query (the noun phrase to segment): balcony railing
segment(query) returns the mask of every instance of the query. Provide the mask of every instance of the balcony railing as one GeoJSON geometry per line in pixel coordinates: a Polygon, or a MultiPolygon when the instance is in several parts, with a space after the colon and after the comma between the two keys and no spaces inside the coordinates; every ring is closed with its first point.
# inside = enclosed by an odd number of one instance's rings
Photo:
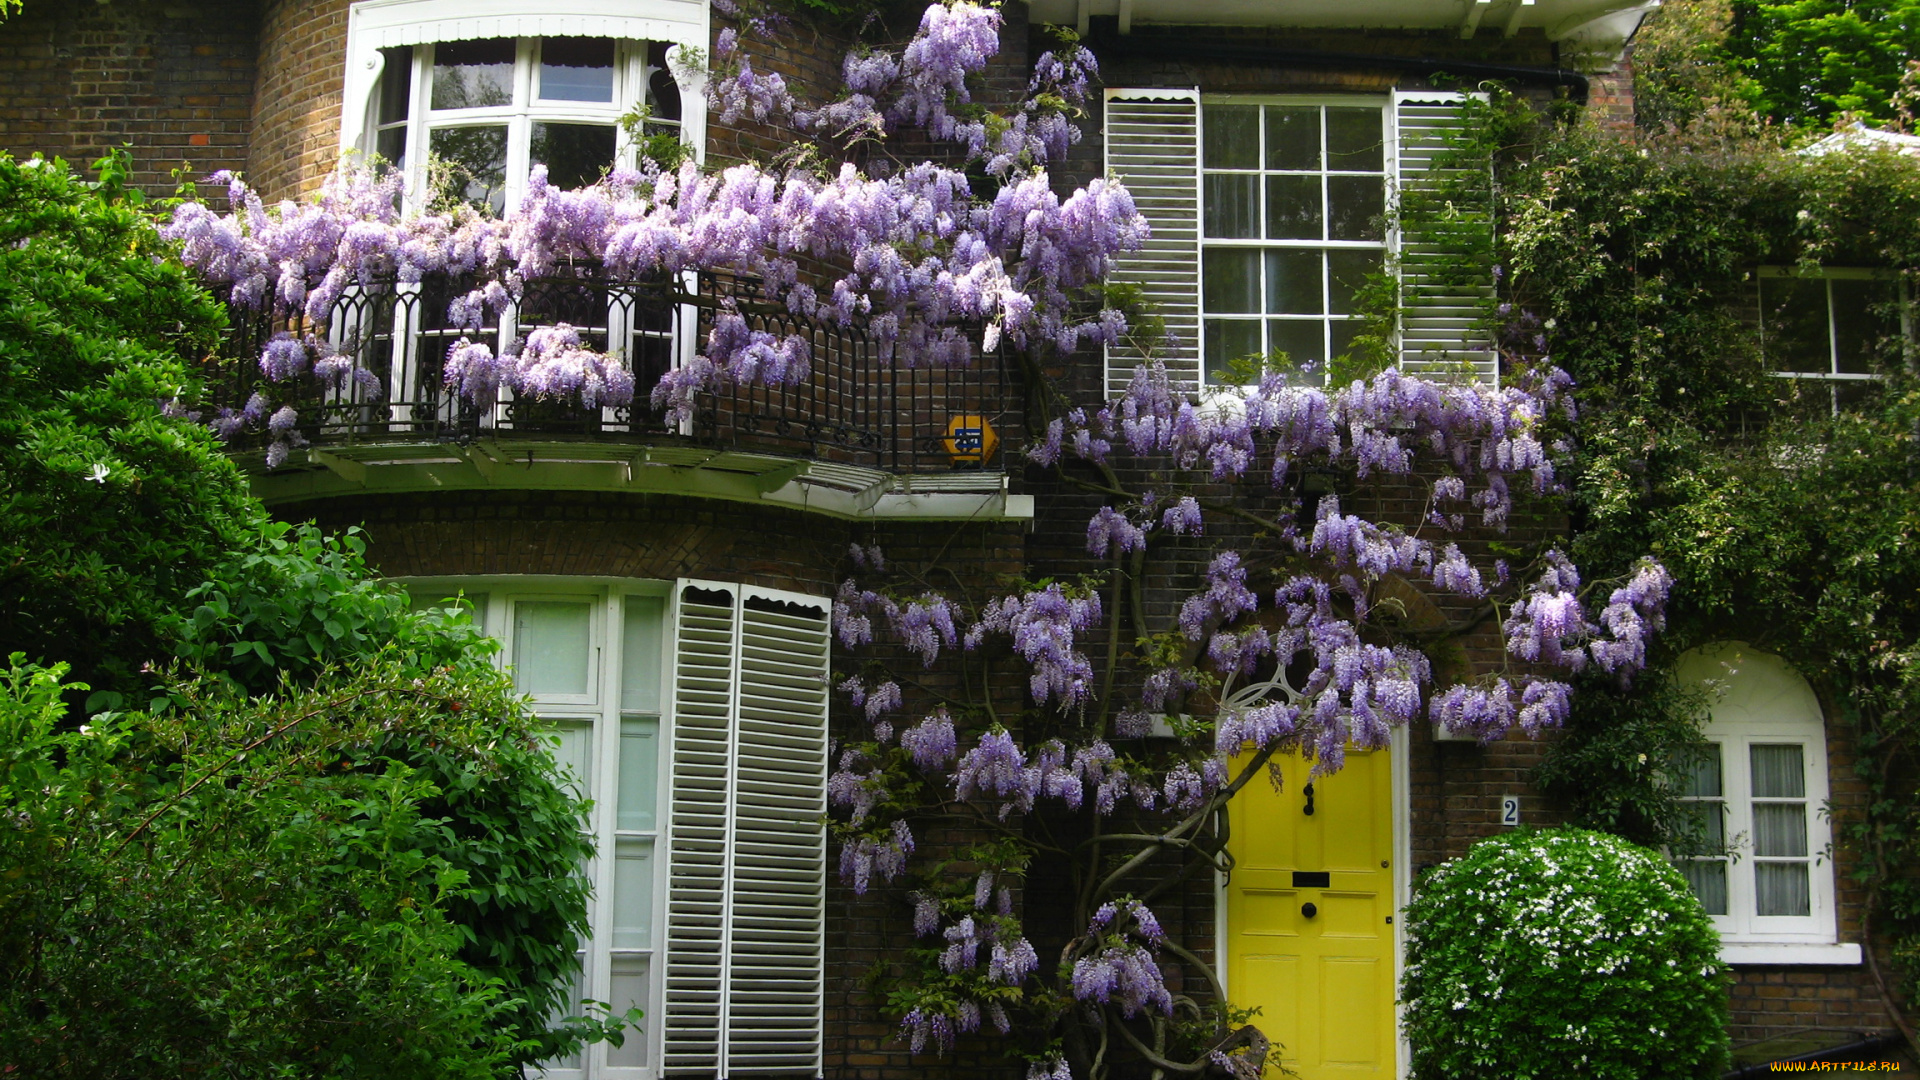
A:
{"type": "MultiPolygon", "coordinates": [[[[381,444],[513,440],[671,443],[799,457],[905,474],[1000,469],[998,454],[967,454],[966,431],[984,420],[1008,438],[1009,388],[1003,359],[993,355],[969,368],[913,368],[887,357],[867,333],[799,317],[766,301],[755,281],[708,273],[630,281],[585,266],[557,268],[553,275],[526,282],[518,302],[477,332],[448,324],[448,301],[465,294],[473,283],[438,275],[413,285],[389,281],[353,287],[335,305],[324,325],[312,326],[237,310],[226,364],[207,378],[213,405],[240,410],[257,391],[275,408],[294,406],[299,435],[318,448],[381,444]],[[637,389],[633,404],[585,409],[574,403],[501,391],[497,402],[476,405],[444,382],[449,348],[463,336],[496,352],[537,327],[558,323],[575,326],[586,346],[613,355],[633,372],[637,389]],[[753,330],[804,337],[811,346],[811,375],[787,386],[729,382],[699,395],[691,421],[670,426],[647,400],[659,378],[697,353],[725,305],[739,312],[753,330]],[[257,361],[270,338],[280,331],[310,334],[378,380],[267,379],[257,361]]],[[[235,450],[258,449],[270,436],[257,426],[234,437],[235,450]]]]}

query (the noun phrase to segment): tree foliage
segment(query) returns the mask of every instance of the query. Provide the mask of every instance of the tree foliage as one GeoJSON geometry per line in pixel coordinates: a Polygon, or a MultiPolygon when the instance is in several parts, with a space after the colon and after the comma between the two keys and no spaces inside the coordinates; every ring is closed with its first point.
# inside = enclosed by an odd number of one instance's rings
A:
{"type": "Polygon", "coordinates": [[[168,258],[147,217],[109,185],[96,190],[74,179],[62,163],[0,159],[0,521],[0,652],[45,657],[53,645],[78,676],[98,689],[129,688],[141,663],[166,659],[169,649],[157,629],[226,554],[244,544],[260,514],[241,477],[206,431],[165,416],[166,406],[190,387],[189,363],[213,352],[227,320],[223,309],[168,258]]]}
{"type": "Polygon", "coordinates": [[[205,426],[184,416],[199,365],[218,340],[225,312],[174,263],[141,206],[118,186],[125,160],[110,156],[93,186],[75,181],[60,162],[0,160],[0,545],[0,641],[13,650],[0,716],[0,1067],[31,1075],[494,1076],[619,1029],[605,1018],[562,1022],[587,902],[581,810],[478,630],[460,612],[414,612],[401,591],[373,580],[358,539],[270,521],[205,426]],[[98,681],[67,682],[70,663],[98,681]]]}

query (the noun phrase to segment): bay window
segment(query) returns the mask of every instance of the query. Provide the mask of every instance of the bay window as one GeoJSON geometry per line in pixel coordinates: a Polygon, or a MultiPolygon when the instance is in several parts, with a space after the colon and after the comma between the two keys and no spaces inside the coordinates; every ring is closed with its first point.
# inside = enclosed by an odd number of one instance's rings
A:
{"type": "Polygon", "coordinates": [[[381,49],[382,71],[374,101],[371,143],[364,147],[407,173],[409,192],[464,201],[497,216],[519,201],[532,166],[545,165],[552,185],[571,189],[594,183],[617,164],[631,164],[620,117],[637,107],[645,109],[648,133],[679,132],[680,94],[667,68],[666,43],[587,37],[521,37],[437,42],[381,49]]]}

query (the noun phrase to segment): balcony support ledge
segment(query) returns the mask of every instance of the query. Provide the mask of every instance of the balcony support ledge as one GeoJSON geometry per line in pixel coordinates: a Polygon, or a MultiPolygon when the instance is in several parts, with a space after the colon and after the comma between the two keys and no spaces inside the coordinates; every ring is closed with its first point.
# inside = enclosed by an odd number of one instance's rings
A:
{"type": "Polygon", "coordinates": [[[775,506],[847,520],[1032,520],[1033,497],[1008,493],[1006,475],[992,471],[897,475],[869,467],[780,456],[678,446],[623,446],[483,439],[464,446],[445,443],[381,444],[292,451],[279,469],[267,469],[261,453],[235,454],[236,462],[251,475],[254,492],[269,505],[370,494],[400,494],[439,491],[526,490],[654,493],[775,506]]]}

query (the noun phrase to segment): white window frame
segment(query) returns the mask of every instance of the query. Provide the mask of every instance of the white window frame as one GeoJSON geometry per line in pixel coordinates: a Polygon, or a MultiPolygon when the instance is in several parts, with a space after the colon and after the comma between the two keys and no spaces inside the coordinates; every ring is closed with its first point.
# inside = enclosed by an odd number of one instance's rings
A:
{"type": "MultiPolygon", "coordinates": [[[[376,142],[378,89],[387,59],[383,50],[406,46],[415,47],[409,131],[409,199],[421,197],[428,123],[443,121],[430,117],[422,93],[421,64],[430,63],[431,46],[439,42],[511,38],[520,40],[514,108],[462,110],[460,121],[489,119],[509,122],[506,205],[510,212],[525,189],[528,131],[533,120],[612,122],[634,105],[647,86],[645,42],[661,42],[684,51],[681,55],[704,55],[710,32],[708,5],[702,0],[555,0],[535,5],[524,0],[357,0],[349,10],[340,146],[343,151],[370,151],[376,142]],[[615,94],[611,105],[532,101],[529,42],[554,37],[611,38],[622,45],[623,61],[616,61],[615,94]]],[[[680,86],[682,138],[699,159],[704,155],[706,112],[702,86],[687,83],[676,64],[668,67],[680,86]]],[[[625,132],[616,132],[616,161],[631,164],[632,152],[625,132]]]]}
{"type": "MultiPolygon", "coordinates": [[[[561,730],[590,728],[583,794],[593,801],[589,822],[597,850],[586,869],[594,890],[588,905],[589,936],[582,943],[582,968],[574,997],[612,1003],[616,1011],[637,1003],[645,1013],[640,1032],[629,1029],[627,1046],[644,1039],[646,1066],[610,1065],[611,1048],[604,1043],[587,1046],[574,1060],[535,1070],[543,1080],[654,1080],[663,1075],[670,1015],[666,993],[673,945],[670,921],[676,888],[674,819],[679,813],[674,785],[676,682],[686,676],[676,636],[676,597],[689,587],[819,606],[824,655],[826,599],[723,583],[518,575],[395,579],[419,602],[430,603],[458,594],[474,599],[476,621],[502,644],[495,661],[510,669],[518,642],[514,605],[523,602],[589,602],[590,614],[589,693],[532,696],[533,712],[554,727],[557,754],[565,763],[570,752],[561,730]],[[653,830],[619,828],[619,766],[626,719],[656,721],[653,830]],[[652,847],[649,941],[639,946],[614,946],[613,902],[620,841],[644,841],[652,847]],[[659,600],[657,696],[653,710],[627,710],[624,699],[626,604],[635,600],[659,600]],[[648,965],[644,1001],[614,1001],[611,990],[614,964],[623,956],[643,957],[648,965]]],[[[824,816],[826,771],[824,714],[827,679],[823,654],[820,665],[820,766],[816,777],[819,814],[824,816]]],[[[741,651],[756,647],[764,657],[768,644],[751,645],[745,628],[733,660],[736,698],[750,693],[741,651]]],[[[734,876],[732,853],[727,856],[726,905],[748,881],[734,876]]],[[[728,1033],[742,1029],[722,1024],[719,1066],[711,1075],[726,1076],[728,1033]]],[[[737,791],[724,800],[729,835],[740,816],[737,791]]],[[[755,720],[736,714],[732,740],[743,745],[753,740],[740,726],[755,720]]],[[[821,827],[818,875],[825,890],[825,826],[821,827]]],[[[811,1071],[820,1076],[823,1060],[817,1051],[811,1071]]],[[[736,1057],[731,1071],[748,1071],[736,1057]]],[[[816,1048],[823,1030],[815,1021],[816,1048]]],[[[751,1055],[753,1045],[735,1053],[751,1055]]],[[[676,1075],[703,1075],[682,1069],[676,1075]]],[[[824,935],[824,909],[818,929],[824,935]]]]}
{"type": "Polygon", "coordinates": [[[1826,732],[1823,712],[1807,681],[1781,659],[1739,642],[1730,642],[1695,650],[1682,657],[1675,674],[1685,684],[1704,687],[1709,695],[1710,719],[1702,734],[1720,749],[1722,769],[1721,796],[1692,801],[1719,802],[1729,851],[1727,857],[1728,914],[1708,916],[1722,936],[1722,959],[1731,964],[1859,964],[1859,945],[1839,942],[1826,732]],[[1751,748],[1756,745],[1797,745],[1802,753],[1809,856],[1809,914],[1805,916],[1758,916],[1753,849],[1751,748]]]}
{"type": "MultiPolygon", "coordinates": [[[[1820,282],[1825,288],[1828,349],[1828,371],[1823,373],[1775,370],[1769,372],[1773,377],[1822,384],[1835,393],[1830,404],[1835,413],[1840,409],[1837,393],[1843,384],[1885,382],[1884,374],[1840,372],[1838,321],[1834,308],[1832,282],[1840,280],[1894,281],[1894,277],[1886,272],[1863,268],[1824,267],[1813,273],[1802,273],[1791,267],[1760,267],[1756,274],[1757,282],[1755,305],[1763,357],[1768,347],[1766,332],[1768,318],[1766,288],[1766,281],[1795,280],[1805,283],[1820,282]]],[[[1901,303],[1900,334],[1910,342],[1914,332],[1909,304],[1901,303]]]]}
{"type": "Polygon", "coordinates": [[[1197,128],[1200,150],[1198,195],[1200,280],[1198,297],[1200,386],[1212,390],[1228,389],[1212,381],[1214,369],[1208,363],[1208,318],[1231,317],[1231,321],[1255,323],[1261,327],[1260,340],[1267,345],[1268,324],[1274,321],[1314,322],[1321,327],[1322,345],[1327,354],[1307,382],[1324,386],[1327,365],[1334,359],[1331,347],[1332,323],[1362,321],[1359,313],[1335,314],[1331,310],[1331,268],[1322,261],[1322,312],[1317,315],[1209,312],[1206,303],[1205,263],[1209,250],[1246,249],[1262,252],[1258,306],[1263,309],[1266,302],[1264,252],[1277,250],[1377,252],[1383,266],[1390,255],[1393,237],[1384,230],[1379,240],[1355,240],[1292,238],[1228,238],[1207,236],[1206,177],[1210,174],[1251,174],[1257,179],[1256,228],[1264,234],[1268,176],[1311,175],[1320,178],[1323,234],[1331,200],[1327,185],[1330,176],[1379,177],[1383,191],[1378,215],[1385,220],[1392,196],[1398,163],[1391,98],[1373,95],[1263,95],[1201,94],[1197,128]],[[1225,105],[1300,107],[1326,108],[1377,109],[1381,125],[1381,171],[1331,169],[1325,158],[1325,122],[1323,118],[1320,166],[1314,171],[1271,170],[1266,164],[1264,112],[1261,123],[1261,149],[1255,169],[1208,169],[1205,159],[1207,107],[1225,105]]]}
{"type": "MultiPolygon", "coordinates": [[[[1204,393],[1210,403],[1233,409],[1241,397],[1207,385],[1202,345],[1203,154],[1202,111],[1205,103],[1233,101],[1344,105],[1381,101],[1386,113],[1385,177],[1389,204],[1395,204],[1404,192],[1436,181],[1449,136],[1463,124],[1462,108],[1473,95],[1452,91],[1394,91],[1382,98],[1371,95],[1212,95],[1196,87],[1109,87],[1104,91],[1103,135],[1106,171],[1126,182],[1153,231],[1140,250],[1114,257],[1109,281],[1136,288],[1163,316],[1170,341],[1150,351],[1162,359],[1177,392],[1204,393]]],[[[1422,263],[1444,253],[1431,238],[1411,234],[1394,222],[1383,246],[1399,267],[1402,317],[1395,346],[1402,371],[1497,386],[1498,356],[1480,323],[1493,295],[1493,281],[1461,282],[1419,271],[1422,263]]],[[[1123,394],[1144,354],[1128,342],[1107,347],[1103,385],[1109,397],[1123,394]]],[[[1453,162],[1444,178],[1462,177],[1463,166],[1453,162]]]]}

